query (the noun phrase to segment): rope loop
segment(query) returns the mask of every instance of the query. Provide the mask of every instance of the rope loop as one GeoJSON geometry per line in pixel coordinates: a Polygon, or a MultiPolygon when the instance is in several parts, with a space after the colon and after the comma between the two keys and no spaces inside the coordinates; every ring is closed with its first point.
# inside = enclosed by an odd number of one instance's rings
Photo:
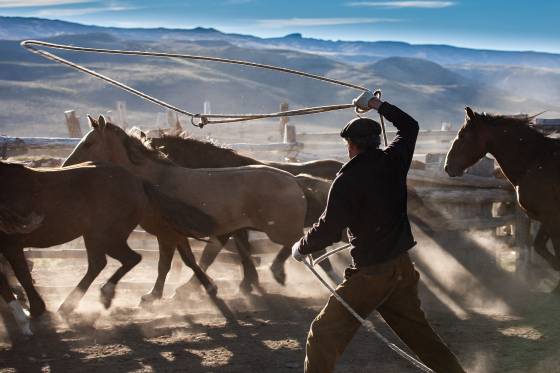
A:
{"type": "Polygon", "coordinates": [[[261,119],[314,114],[337,110],[341,110],[354,108],[353,104],[344,104],[310,107],[294,110],[282,111],[273,113],[253,114],[196,114],[171,104],[125,84],[124,83],[79,64],[68,60],[37,47],[61,50],[68,50],[78,52],[119,55],[160,57],[158,58],[174,58],[222,63],[239,65],[291,74],[360,91],[368,91],[364,87],[350,83],[292,69],[246,61],[213,57],[183,54],[171,53],[92,48],[58,44],[34,40],[24,40],[19,44],[28,50],[45,58],[67,66],[97,78],[143,99],[176,112],[190,117],[193,126],[202,128],[208,124],[231,123],[261,119]]]}

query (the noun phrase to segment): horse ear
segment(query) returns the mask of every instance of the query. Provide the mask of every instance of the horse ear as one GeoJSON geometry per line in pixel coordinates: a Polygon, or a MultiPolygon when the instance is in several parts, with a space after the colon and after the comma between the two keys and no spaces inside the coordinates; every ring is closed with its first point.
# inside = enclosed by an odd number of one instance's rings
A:
{"type": "Polygon", "coordinates": [[[106,127],[107,122],[104,116],[102,115],[100,115],[98,119],[99,127],[100,130],[104,130],[106,127]]]}
{"type": "Polygon", "coordinates": [[[96,129],[98,128],[98,124],[97,120],[96,120],[89,114],[87,114],[88,124],[89,122],[90,127],[96,129]]]}
{"type": "Polygon", "coordinates": [[[471,108],[470,107],[466,107],[465,109],[466,115],[469,119],[474,120],[475,118],[475,114],[471,108]]]}
{"type": "Polygon", "coordinates": [[[141,139],[144,140],[148,139],[147,138],[147,136],[145,132],[140,130],[139,134],[141,139]]]}

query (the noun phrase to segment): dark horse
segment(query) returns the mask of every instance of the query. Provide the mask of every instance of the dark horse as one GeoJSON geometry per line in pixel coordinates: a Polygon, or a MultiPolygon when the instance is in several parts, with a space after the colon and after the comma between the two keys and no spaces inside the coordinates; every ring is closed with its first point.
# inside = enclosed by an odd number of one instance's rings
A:
{"type": "MultiPolygon", "coordinates": [[[[309,227],[319,218],[326,205],[330,184],[343,164],[337,160],[319,160],[301,163],[262,162],[250,157],[241,155],[231,149],[219,146],[213,143],[182,136],[164,135],[158,138],[146,138],[143,132],[136,130],[136,135],[149,143],[151,147],[160,151],[172,162],[183,167],[192,168],[213,168],[234,167],[254,165],[264,165],[274,167],[289,172],[295,176],[303,191],[307,200],[307,209],[305,225],[309,227]]],[[[232,233],[234,239],[241,255],[245,276],[239,288],[245,292],[250,292],[252,285],[258,286],[258,275],[249,254],[251,249],[246,228],[232,233]]],[[[277,255],[271,266],[274,277],[279,283],[284,283],[285,277],[283,270],[284,263],[290,254],[289,248],[284,248],[277,255]]],[[[206,270],[212,263],[222,247],[221,245],[209,244],[205,248],[202,254],[199,265],[206,270]]],[[[326,260],[320,264],[325,271],[336,283],[340,282],[340,278],[334,271],[330,262],[326,260]]]]}
{"type": "Polygon", "coordinates": [[[106,254],[118,260],[122,265],[101,289],[101,300],[107,309],[110,305],[115,293],[115,287],[119,280],[141,260],[141,256],[130,249],[126,241],[130,234],[139,223],[147,232],[172,236],[194,235],[200,237],[207,236],[214,225],[213,219],[196,208],[167,196],[152,185],[139,179],[120,167],[90,163],[82,164],[62,169],[35,170],[19,165],[0,162],[0,204],[9,212],[8,216],[11,220],[4,221],[2,225],[10,228],[0,231],[0,251],[10,263],[29,300],[31,316],[37,317],[44,313],[46,306],[34,286],[23,252],[26,247],[44,248],[65,243],[83,235],[89,264],[87,272],[77,286],[67,297],[58,310],[65,314],[72,312],[91,284],[107,263],[106,254]],[[32,230],[28,224],[35,225],[32,230]]]}
{"type": "MultiPolygon", "coordinates": [[[[531,218],[542,223],[540,231],[536,238],[535,249],[554,269],[560,271],[560,208],[560,140],[547,137],[529,125],[529,119],[520,119],[511,117],[474,113],[471,108],[466,107],[466,121],[453,143],[447,155],[445,170],[450,176],[461,176],[466,168],[470,167],[487,153],[492,154],[497,161],[506,177],[516,190],[518,203],[531,218]],[[547,236],[551,237],[555,254],[551,253],[546,247],[547,236]]],[[[560,284],[554,289],[554,293],[560,293],[560,284]]]]}

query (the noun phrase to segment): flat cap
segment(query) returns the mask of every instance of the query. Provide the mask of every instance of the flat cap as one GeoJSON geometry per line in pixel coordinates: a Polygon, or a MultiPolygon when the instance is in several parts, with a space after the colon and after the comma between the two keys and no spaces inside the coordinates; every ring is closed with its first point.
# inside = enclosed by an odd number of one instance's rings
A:
{"type": "Polygon", "coordinates": [[[351,138],[368,137],[381,134],[381,125],[373,119],[367,118],[363,118],[359,117],[351,120],[347,124],[340,132],[340,136],[344,138],[351,138]]]}

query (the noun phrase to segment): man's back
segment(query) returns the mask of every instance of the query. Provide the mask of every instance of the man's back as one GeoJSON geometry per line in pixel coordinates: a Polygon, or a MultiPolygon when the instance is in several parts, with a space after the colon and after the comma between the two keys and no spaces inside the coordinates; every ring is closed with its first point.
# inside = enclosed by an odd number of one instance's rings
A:
{"type": "Polygon", "coordinates": [[[375,149],[367,150],[357,155],[344,165],[331,188],[327,208],[319,221],[307,235],[303,241],[300,249],[302,253],[309,253],[339,240],[341,230],[348,227],[351,233],[352,255],[357,266],[362,266],[382,262],[393,258],[415,245],[406,212],[406,176],[411,163],[418,131],[418,125],[416,121],[398,108],[387,103],[383,103],[379,111],[398,128],[398,132],[392,143],[385,150],[375,149]]]}

